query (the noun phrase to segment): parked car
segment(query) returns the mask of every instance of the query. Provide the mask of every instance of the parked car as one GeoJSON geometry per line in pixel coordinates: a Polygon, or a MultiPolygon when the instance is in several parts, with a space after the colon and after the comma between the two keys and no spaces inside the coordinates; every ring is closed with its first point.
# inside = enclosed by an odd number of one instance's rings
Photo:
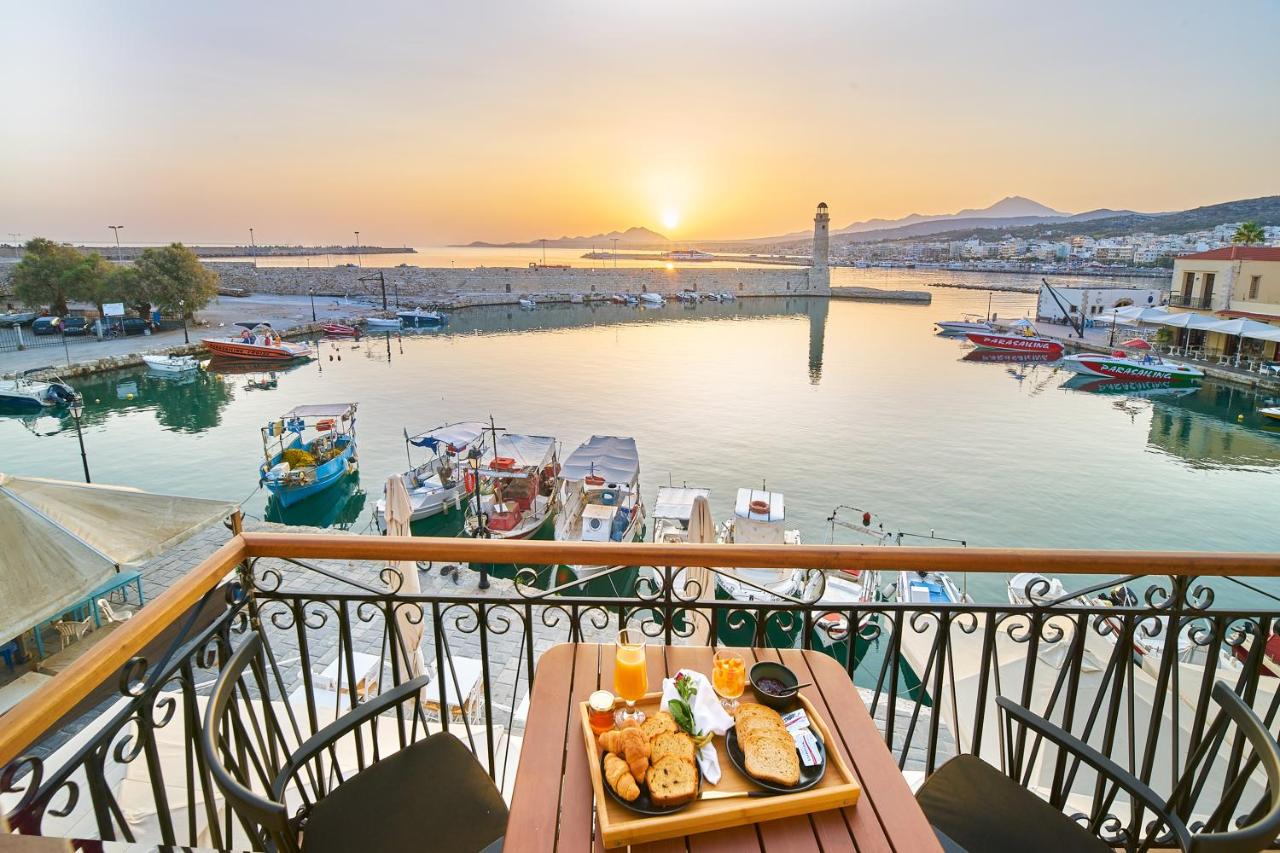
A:
{"type": "Polygon", "coordinates": [[[50,316],[39,317],[33,321],[31,328],[34,335],[50,335],[57,334],[59,330],[59,318],[50,316]]]}
{"type": "Polygon", "coordinates": [[[77,336],[81,336],[90,332],[92,326],[86,318],[81,316],[68,316],[63,319],[62,327],[64,335],[77,336]]]}
{"type": "Polygon", "coordinates": [[[150,328],[149,321],[136,317],[125,317],[123,318],[112,318],[108,321],[106,333],[111,336],[126,335],[136,335],[146,333],[150,328]]]}

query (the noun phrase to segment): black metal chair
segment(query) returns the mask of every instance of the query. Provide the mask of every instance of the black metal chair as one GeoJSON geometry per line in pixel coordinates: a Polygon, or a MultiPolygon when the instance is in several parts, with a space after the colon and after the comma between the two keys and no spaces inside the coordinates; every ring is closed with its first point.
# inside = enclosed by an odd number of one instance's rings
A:
{"type": "Polygon", "coordinates": [[[508,812],[500,793],[477,760],[456,737],[444,732],[427,736],[427,718],[415,701],[430,679],[425,676],[410,680],[361,704],[304,740],[292,710],[280,713],[271,699],[275,663],[264,655],[262,637],[255,632],[228,660],[209,699],[201,740],[203,758],[215,782],[256,849],[279,853],[327,853],[333,851],[372,853],[426,849],[457,851],[501,850],[508,812]],[[376,734],[379,716],[397,727],[399,749],[383,757],[376,734]],[[339,765],[340,740],[351,735],[358,770],[352,774],[339,765]],[[293,817],[289,817],[285,797],[301,800],[293,817]]]}
{"type": "Polygon", "coordinates": [[[1164,799],[1142,781],[1080,739],[1002,696],[996,700],[1003,712],[1009,776],[972,754],[954,757],[929,777],[916,797],[946,852],[960,851],[1111,851],[1118,847],[1133,850],[1173,848],[1194,853],[1251,853],[1271,847],[1280,835],[1280,746],[1250,707],[1224,683],[1217,682],[1211,693],[1221,710],[1192,755],[1169,797],[1164,799]],[[1054,780],[1048,802],[1026,789],[1030,768],[1017,780],[1027,756],[1043,741],[1058,747],[1054,780]],[[1107,807],[1077,821],[1062,811],[1081,763],[1097,774],[1090,793],[1107,807]],[[1193,822],[1194,832],[1188,826],[1193,805],[1209,791],[1207,757],[1215,757],[1222,746],[1233,768],[1222,782],[1221,797],[1208,816],[1193,822]],[[1266,790],[1244,820],[1234,819],[1250,777],[1260,767],[1266,776],[1266,790]],[[1128,797],[1129,825],[1106,814],[1121,791],[1128,797]],[[1253,756],[1245,757],[1241,740],[1225,743],[1228,724],[1233,722],[1253,750],[1253,756]],[[1097,833],[1105,824],[1110,833],[1120,829],[1119,840],[1102,840],[1097,833]],[[1023,728],[1015,739],[1014,722],[1023,728]],[[1027,748],[1027,732],[1036,743],[1027,748]]]}

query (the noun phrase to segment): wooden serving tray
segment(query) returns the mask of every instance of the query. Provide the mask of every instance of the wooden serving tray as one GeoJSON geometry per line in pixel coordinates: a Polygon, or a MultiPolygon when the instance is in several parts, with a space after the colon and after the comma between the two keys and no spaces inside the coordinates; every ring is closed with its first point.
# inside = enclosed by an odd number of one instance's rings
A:
{"type": "MultiPolygon", "coordinates": [[[[825,721],[808,700],[801,696],[797,699],[826,745],[827,765],[825,776],[815,787],[801,792],[763,797],[744,797],[710,800],[697,800],[685,808],[667,815],[649,816],[638,814],[621,806],[605,793],[600,764],[601,751],[589,724],[587,702],[579,702],[579,716],[584,737],[603,846],[609,848],[637,844],[854,805],[860,797],[861,786],[842,756],[840,750],[825,721]]],[[[714,737],[722,776],[719,783],[713,786],[703,778],[701,791],[756,791],[765,789],[736,769],[725,751],[724,737],[714,737]]],[[[636,704],[648,715],[659,711],[661,693],[650,693],[636,704]]]]}

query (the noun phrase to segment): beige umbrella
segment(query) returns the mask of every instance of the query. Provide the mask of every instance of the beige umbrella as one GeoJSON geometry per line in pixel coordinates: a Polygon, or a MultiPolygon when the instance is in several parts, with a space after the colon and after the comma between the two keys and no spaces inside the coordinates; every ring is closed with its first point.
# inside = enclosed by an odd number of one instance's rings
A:
{"type": "MultiPolygon", "coordinates": [[[[687,541],[694,544],[715,542],[715,526],[708,499],[703,495],[698,495],[693,502],[688,527],[687,541]]],[[[714,597],[714,581],[711,571],[705,567],[689,567],[683,574],[685,581],[685,595],[691,595],[696,591],[700,599],[709,599],[714,597]]],[[[695,645],[710,645],[710,621],[713,617],[713,610],[698,610],[691,639],[695,645]]]]}
{"type": "MultiPolygon", "coordinates": [[[[409,652],[407,680],[422,675],[425,670],[425,665],[421,647],[425,626],[420,609],[415,605],[401,604],[395,609],[397,630],[409,652]]],[[[402,478],[397,475],[389,477],[385,489],[385,513],[387,536],[411,536],[410,524],[412,512],[411,502],[402,478]]],[[[421,594],[421,589],[416,564],[411,561],[400,561],[390,565],[403,577],[399,592],[409,595],[421,594]]],[[[389,575],[388,584],[393,580],[389,575]]]]}

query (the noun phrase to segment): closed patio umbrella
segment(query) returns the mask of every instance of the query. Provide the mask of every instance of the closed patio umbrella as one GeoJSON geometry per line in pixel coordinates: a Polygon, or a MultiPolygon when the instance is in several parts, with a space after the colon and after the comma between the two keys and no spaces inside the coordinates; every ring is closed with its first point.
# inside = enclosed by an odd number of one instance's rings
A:
{"type": "MultiPolygon", "coordinates": [[[[407,652],[407,662],[408,672],[402,680],[407,680],[423,675],[425,665],[421,644],[425,629],[424,619],[417,605],[401,602],[395,608],[396,629],[407,652]]],[[[409,536],[412,507],[402,478],[396,475],[388,478],[385,490],[387,536],[409,536]]],[[[422,593],[416,565],[411,561],[401,561],[391,564],[391,568],[400,573],[403,579],[399,592],[408,595],[416,595],[422,593]]],[[[387,579],[389,584],[394,581],[389,575],[387,579]]]]}
{"type": "MultiPolygon", "coordinates": [[[[698,495],[693,501],[688,528],[688,542],[696,544],[701,543],[711,543],[715,541],[715,525],[708,499],[702,495],[698,495]]],[[[684,573],[686,594],[691,594],[696,590],[701,601],[714,597],[714,583],[711,571],[705,567],[690,567],[684,573]]],[[[710,625],[712,618],[712,610],[698,610],[692,640],[698,645],[710,645],[710,625]]]]}

